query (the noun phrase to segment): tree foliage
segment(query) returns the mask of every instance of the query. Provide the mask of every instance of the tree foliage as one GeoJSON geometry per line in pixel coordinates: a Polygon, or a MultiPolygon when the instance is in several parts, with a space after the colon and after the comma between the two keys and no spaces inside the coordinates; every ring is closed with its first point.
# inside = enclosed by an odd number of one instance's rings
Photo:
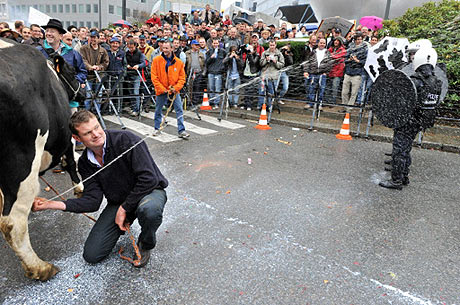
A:
{"type": "Polygon", "coordinates": [[[440,2],[430,2],[426,3],[422,6],[409,9],[405,14],[398,18],[384,22],[384,28],[391,37],[407,37],[411,42],[421,39],[429,39],[432,43],[438,54],[438,61],[446,64],[449,83],[449,94],[445,101],[443,106],[449,108],[458,116],[460,112],[460,42],[460,1],[454,0],[444,0],[440,2]]]}

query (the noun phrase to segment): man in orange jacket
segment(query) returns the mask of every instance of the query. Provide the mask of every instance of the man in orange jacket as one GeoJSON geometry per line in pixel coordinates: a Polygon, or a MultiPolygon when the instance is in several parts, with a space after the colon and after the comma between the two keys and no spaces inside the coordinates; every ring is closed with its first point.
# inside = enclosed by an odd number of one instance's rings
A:
{"type": "Polygon", "coordinates": [[[179,93],[185,83],[186,79],[185,75],[184,64],[181,60],[174,56],[172,43],[169,40],[164,42],[161,55],[154,58],[151,65],[151,76],[157,97],[154,122],[154,126],[155,130],[152,136],[157,136],[161,134],[160,128],[162,117],[162,108],[167,102],[169,98],[175,97],[173,102],[177,120],[179,138],[188,139],[190,136],[185,130],[183,115],[183,109],[180,95],[179,93]]]}

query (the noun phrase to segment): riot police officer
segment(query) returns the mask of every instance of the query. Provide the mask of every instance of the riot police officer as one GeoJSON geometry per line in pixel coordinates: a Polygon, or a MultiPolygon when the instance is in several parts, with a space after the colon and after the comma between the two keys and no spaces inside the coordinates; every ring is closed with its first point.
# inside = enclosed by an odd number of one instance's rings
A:
{"type": "Polygon", "coordinates": [[[401,190],[403,186],[409,184],[409,168],[411,164],[411,158],[410,153],[414,139],[420,130],[424,130],[433,126],[435,121],[436,109],[440,102],[440,98],[442,82],[435,76],[434,71],[437,60],[437,52],[432,48],[421,48],[414,56],[413,62],[415,74],[410,77],[415,86],[417,91],[417,102],[414,111],[407,124],[403,126],[394,129],[391,178],[390,180],[380,182],[379,185],[386,188],[401,190]]]}

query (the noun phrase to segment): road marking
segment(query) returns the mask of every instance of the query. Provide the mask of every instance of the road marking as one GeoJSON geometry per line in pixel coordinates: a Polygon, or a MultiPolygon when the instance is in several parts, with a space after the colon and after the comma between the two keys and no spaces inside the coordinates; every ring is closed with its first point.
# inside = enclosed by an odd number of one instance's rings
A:
{"type": "MultiPolygon", "coordinates": [[[[229,129],[233,129],[231,130],[242,128],[247,126],[243,125],[224,120],[222,120],[219,122],[217,118],[200,113],[200,114],[202,121],[204,121],[212,124],[218,126],[229,129]]],[[[196,113],[189,111],[184,111],[184,116],[192,117],[196,118],[196,113]]]]}
{"type": "MultiPolygon", "coordinates": [[[[154,128],[150,126],[132,119],[121,118],[126,127],[139,133],[145,135],[152,135],[154,128]]],[[[177,136],[171,135],[166,133],[162,131],[160,135],[154,137],[150,136],[150,138],[164,143],[182,140],[177,136]]],[[[112,115],[110,116],[104,116],[104,120],[110,121],[119,125],[118,117],[112,115]]]]}
{"type": "MultiPolygon", "coordinates": [[[[190,131],[200,135],[207,135],[215,133],[219,132],[218,131],[211,129],[200,127],[191,123],[185,122],[184,121],[185,130],[190,131]]],[[[177,128],[177,119],[173,118],[168,119],[168,124],[177,128]]],[[[148,113],[142,114],[142,117],[145,117],[154,120],[154,115],[153,111],[148,113]]]]}

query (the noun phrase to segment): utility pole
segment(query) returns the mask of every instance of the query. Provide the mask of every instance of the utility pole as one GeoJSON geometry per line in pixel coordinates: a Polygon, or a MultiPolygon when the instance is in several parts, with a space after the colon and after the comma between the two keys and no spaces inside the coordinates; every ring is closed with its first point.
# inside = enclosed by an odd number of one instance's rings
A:
{"type": "Polygon", "coordinates": [[[389,14],[391,5],[391,0],[387,0],[386,8],[384,18],[384,20],[387,20],[389,18],[389,14]]]}
{"type": "Polygon", "coordinates": [[[125,20],[126,20],[126,0],[122,0],[122,19],[125,20]]]}
{"type": "Polygon", "coordinates": [[[99,5],[98,9],[99,15],[99,29],[102,29],[103,28],[102,23],[102,14],[101,10],[102,10],[101,4],[102,0],[99,0],[99,4],[97,5],[99,5]]]}

